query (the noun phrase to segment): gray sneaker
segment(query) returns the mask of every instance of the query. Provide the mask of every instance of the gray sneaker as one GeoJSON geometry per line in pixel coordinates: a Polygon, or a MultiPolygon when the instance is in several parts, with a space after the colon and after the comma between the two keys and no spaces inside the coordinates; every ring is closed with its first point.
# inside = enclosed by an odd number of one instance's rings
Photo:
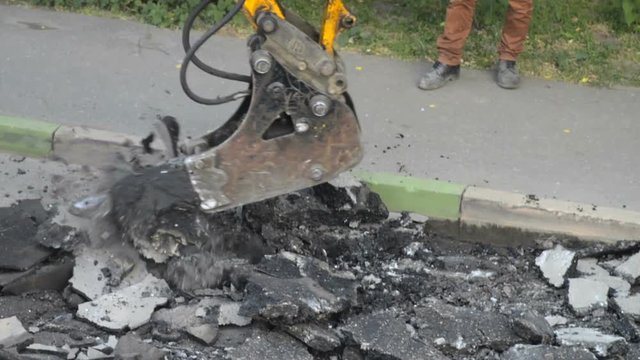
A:
{"type": "Polygon", "coordinates": [[[515,61],[505,60],[499,60],[497,65],[496,74],[496,81],[499,86],[506,89],[514,89],[518,87],[520,83],[520,76],[515,61]]]}
{"type": "Polygon", "coordinates": [[[417,85],[420,89],[425,90],[431,90],[439,88],[447,84],[447,82],[458,79],[460,71],[460,66],[458,65],[454,66],[443,64],[439,62],[435,62],[432,69],[423,75],[419,80],[417,85]]]}

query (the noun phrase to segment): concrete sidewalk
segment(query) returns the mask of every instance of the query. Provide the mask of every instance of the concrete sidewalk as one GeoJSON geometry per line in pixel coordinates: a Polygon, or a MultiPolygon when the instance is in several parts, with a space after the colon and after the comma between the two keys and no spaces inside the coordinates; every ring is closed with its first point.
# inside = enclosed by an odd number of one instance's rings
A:
{"type": "MultiPolygon", "coordinates": [[[[345,53],[351,90],[364,131],[367,154],[361,166],[364,170],[392,172],[524,193],[613,207],[640,210],[640,144],[640,89],[609,90],[527,79],[519,91],[504,91],[497,87],[486,72],[464,71],[461,80],[438,91],[426,93],[415,88],[415,79],[427,65],[345,53]]],[[[177,67],[183,56],[179,32],[163,30],[131,22],[7,6],[0,7],[0,115],[12,115],[102,128],[114,131],[143,135],[150,131],[157,115],[173,115],[180,120],[186,133],[197,134],[221,124],[235,108],[236,104],[219,107],[206,107],[193,103],[183,94],[179,84],[177,67]]],[[[228,70],[248,72],[246,47],[243,39],[218,37],[207,46],[201,57],[228,70]]],[[[236,85],[194,74],[193,81],[196,90],[208,95],[231,92],[236,85]]]]}

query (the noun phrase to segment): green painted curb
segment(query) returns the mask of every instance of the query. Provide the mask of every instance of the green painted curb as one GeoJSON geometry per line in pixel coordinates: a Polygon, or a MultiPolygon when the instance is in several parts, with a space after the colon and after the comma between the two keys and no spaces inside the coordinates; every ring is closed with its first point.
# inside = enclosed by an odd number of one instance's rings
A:
{"type": "Polygon", "coordinates": [[[0,115],[0,150],[2,151],[14,153],[26,156],[43,157],[49,155],[52,150],[52,143],[54,134],[59,125],[56,124],[29,119],[14,117],[0,115]]]}
{"type": "Polygon", "coordinates": [[[462,196],[466,186],[442,181],[402,176],[385,173],[372,173],[360,171],[356,171],[352,174],[366,183],[374,192],[378,193],[389,210],[395,212],[407,211],[439,219],[456,221],[460,219],[460,207],[462,196]]]}

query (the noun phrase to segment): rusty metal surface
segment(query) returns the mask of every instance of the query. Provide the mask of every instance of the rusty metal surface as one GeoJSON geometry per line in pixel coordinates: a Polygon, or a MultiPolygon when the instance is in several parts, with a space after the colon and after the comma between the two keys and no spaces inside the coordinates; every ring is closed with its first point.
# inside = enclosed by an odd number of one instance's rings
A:
{"type": "Polygon", "coordinates": [[[353,167],[362,159],[363,151],[360,141],[360,127],[352,108],[348,106],[345,99],[332,101],[330,113],[323,117],[314,116],[308,106],[309,99],[318,93],[292,77],[281,66],[276,65],[272,71],[263,75],[254,74],[254,87],[249,108],[235,132],[218,146],[204,152],[187,157],[185,162],[195,189],[201,197],[203,211],[218,211],[308,187],[324,182],[353,167]],[[303,119],[308,122],[309,128],[305,133],[294,132],[266,140],[263,135],[284,112],[295,122],[303,119]],[[282,83],[285,89],[282,93],[274,94],[266,89],[273,83],[282,83]]]}

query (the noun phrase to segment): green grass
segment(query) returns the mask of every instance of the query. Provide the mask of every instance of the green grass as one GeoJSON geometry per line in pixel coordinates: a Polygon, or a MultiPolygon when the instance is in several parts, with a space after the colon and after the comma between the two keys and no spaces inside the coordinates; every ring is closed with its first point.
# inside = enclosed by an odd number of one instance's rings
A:
{"type": "MultiPolygon", "coordinates": [[[[534,0],[534,16],[525,50],[518,62],[522,73],[529,76],[602,86],[622,85],[640,86],[640,24],[629,25],[625,23],[620,0],[534,0]]],[[[436,39],[442,30],[448,0],[344,0],[358,18],[358,25],[340,36],[338,48],[365,53],[405,59],[421,59],[432,60],[437,58],[436,39]]],[[[160,1],[144,0],[10,0],[50,6],[101,15],[109,14],[118,17],[130,17],[159,26],[176,27],[181,24],[191,6],[200,0],[166,0],[160,1]]],[[[466,44],[463,67],[486,69],[493,66],[508,0],[478,0],[473,30],[466,44]]],[[[283,5],[297,12],[319,26],[325,0],[282,0],[283,5]]],[[[203,26],[220,17],[226,7],[230,6],[233,0],[221,0],[226,4],[209,12],[203,26]]],[[[244,20],[233,21],[231,33],[244,35],[251,31],[244,20]]]]}
{"type": "MultiPolygon", "coordinates": [[[[572,82],[605,86],[616,85],[640,86],[640,26],[629,27],[622,24],[622,14],[613,1],[593,0],[535,0],[534,17],[524,52],[519,60],[520,69],[525,75],[572,82]]],[[[358,26],[343,35],[339,44],[344,48],[366,53],[409,59],[422,59],[433,60],[437,58],[436,40],[442,30],[448,1],[396,0],[356,0],[349,3],[358,17],[358,26]]],[[[496,60],[496,51],[507,6],[507,0],[478,0],[473,30],[467,41],[463,63],[465,67],[484,69],[492,67],[496,60]]],[[[290,1],[291,8],[308,17],[319,21],[323,0],[318,0],[290,1]]]]}

